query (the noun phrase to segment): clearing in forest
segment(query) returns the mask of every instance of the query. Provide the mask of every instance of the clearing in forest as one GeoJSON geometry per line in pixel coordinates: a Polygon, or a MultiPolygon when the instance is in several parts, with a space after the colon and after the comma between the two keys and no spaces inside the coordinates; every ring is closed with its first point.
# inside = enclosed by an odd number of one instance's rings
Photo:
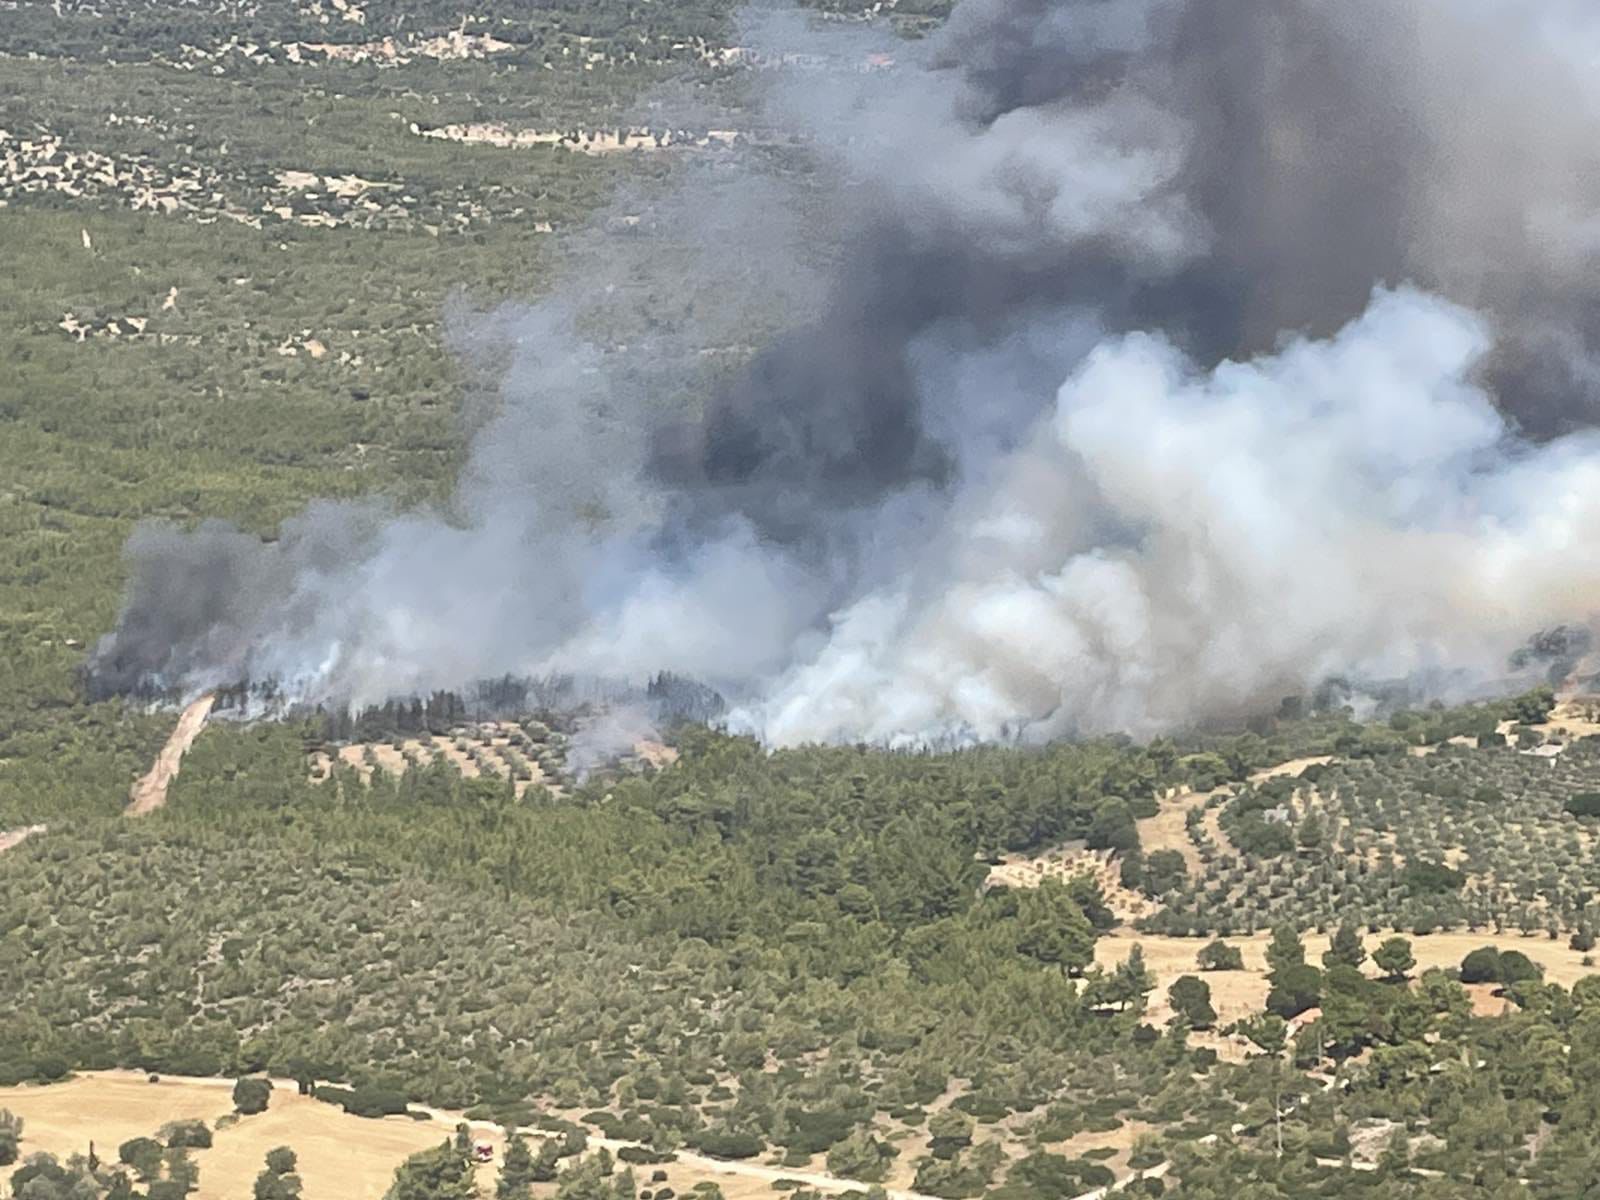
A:
{"type": "MultiPolygon", "coordinates": [[[[336,1197],[340,1200],[382,1200],[396,1169],[410,1154],[435,1146],[451,1136],[460,1114],[426,1109],[428,1119],[398,1116],[379,1119],[356,1117],[276,1080],[268,1110],[216,1129],[216,1121],[232,1112],[231,1080],[163,1077],[154,1085],[138,1072],[108,1071],[81,1074],[62,1084],[0,1088],[0,1105],[24,1119],[22,1155],[43,1151],[62,1157],[87,1151],[92,1140],[102,1160],[114,1160],[120,1143],[141,1136],[154,1136],[165,1123],[181,1119],[201,1119],[215,1130],[212,1147],[191,1152],[200,1174],[195,1200],[226,1200],[249,1195],[268,1151],[282,1145],[295,1151],[306,1195],[336,1197]]],[[[653,1171],[665,1171],[665,1186],[687,1197],[698,1183],[716,1182],[728,1200],[774,1200],[773,1181],[795,1177],[833,1191],[861,1188],[855,1183],[747,1162],[720,1162],[685,1153],[681,1161],[635,1168],[640,1184],[647,1187],[653,1171]]],[[[491,1196],[504,1148],[503,1132],[484,1122],[471,1122],[474,1140],[490,1142],[494,1159],[477,1170],[480,1193],[491,1196]]],[[[543,1200],[554,1195],[555,1183],[535,1185],[534,1193],[543,1200]]],[[[623,1144],[595,1136],[590,1143],[616,1148],[623,1144]]],[[[13,1168],[0,1169],[0,1187],[7,1183],[13,1168]]],[[[896,1200],[918,1200],[912,1194],[900,1192],[896,1200]]]]}
{"type": "Polygon", "coordinates": [[[497,777],[512,780],[516,797],[521,798],[528,788],[538,785],[559,791],[558,777],[563,761],[560,749],[545,743],[546,733],[534,739],[518,723],[489,721],[453,729],[446,736],[422,733],[385,742],[357,742],[336,747],[332,752],[317,750],[310,758],[309,772],[312,783],[330,780],[335,760],[357,772],[363,784],[370,784],[377,771],[397,778],[411,768],[422,769],[442,761],[466,779],[497,777]]]}
{"type": "MultiPolygon", "coordinates": [[[[1219,1028],[1263,1011],[1269,988],[1265,952],[1272,936],[1264,931],[1249,937],[1230,937],[1222,939],[1241,951],[1246,969],[1239,971],[1199,972],[1195,958],[1211,937],[1178,937],[1117,933],[1096,940],[1095,963],[1108,969],[1125,959],[1135,944],[1140,946],[1147,966],[1158,984],[1150,995],[1147,1021],[1162,1026],[1173,1016],[1166,991],[1180,975],[1198,975],[1210,986],[1219,1028]]],[[[1596,968],[1583,965],[1584,953],[1570,948],[1566,941],[1488,932],[1453,932],[1414,936],[1402,930],[1386,930],[1380,934],[1362,933],[1369,956],[1389,936],[1403,936],[1410,942],[1417,965],[1411,973],[1413,978],[1428,968],[1456,968],[1469,952],[1490,944],[1501,951],[1517,949],[1545,969],[1545,980],[1570,988],[1577,980],[1597,973],[1596,968]]],[[[1492,995],[1493,988],[1470,988],[1476,1011],[1488,1015],[1501,1013],[1504,1001],[1492,995]]],[[[1328,935],[1312,933],[1303,936],[1307,962],[1318,967],[1331,939],[1328,935]]],[[[1218,1035],[1213,1040],[1220,1052],[1226,1040],[1218,1035]]],[[[1365,973],[1373,974],[1369,959],[1365,973]]]]}
{"type": "Polygon", "coordinates": [[[30,837],[46,833],[49,828],[43,824],[37,824],[30,826],[22,827],[0,833],[0,854],[19,845],[30,837]]]}
{"type": "Polygon", "coordinates": [[[129,816],[145,815],[163,806],[166,800],[168,788],[180,769],[182,759],[202,730],[216,699],[208,693],[190,703],[183,711],[172,734],[158,755],[149,772],[133,784],[125,814],[129,816]]]}
{"type": "MultiPolygon", "coordinates": [[[[151,1085],[143,1074],[132,1072],[106,1072],[77,1077],[59,1084],[0,1088],[0,1109],[8,1109],[24,1120],[22,1155],[43,1151],[62,1157],[88,1151],[91,1140],[101,1160],[115,1160],[119,1144],[139,1136],[153,1136],[162,1125],[179,1119],[200,1119],[210,1124],[233,1108],[229,1090],[187,1081],[166,1079],[151,1085]]],[[[9,1194],[9,1178],[16,1168],[0,1166],[0,1188],[9,1194]]],[[[239,1195],[250,1194],[248,1185],[239,1195]]]]}

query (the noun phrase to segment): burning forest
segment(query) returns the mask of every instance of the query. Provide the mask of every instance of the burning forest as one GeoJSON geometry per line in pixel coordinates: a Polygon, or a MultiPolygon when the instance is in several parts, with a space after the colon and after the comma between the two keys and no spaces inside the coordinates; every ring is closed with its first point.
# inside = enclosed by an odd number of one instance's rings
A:
{"type": "Polygon", "coordinates": [[[128,542],[126,603],[88,665],[97,692],[202,692],[265,679],[292,703],[359,708],[506,675],[613,680],[638,689],[663,671],[702,681],[729,702],[722,720],[774,743],[1047,738],[1109,729],[1145,733],[1268,709],[1334,679],[1399,685],[1411,696],[1467,696],[1504,683],[1514,654],[1537,630],[1590,628],[1600,587],[1600,275],[1600,10],[1568,0],[1288,0],[1267,10],[1182,0],[963,0],[935,36],[905,45],[870,27],[822,28],[780,11],[751,12],[741,42],[774,54],[893,55],[893,70],[764,72],[754,119],[778,134],[680,171],[639,224],[674,231],[682,304],[630,285],[654,250],[648,237],[577,239],[574,270],[543,300],[455,316],[459,353],[500,373],[451,501],[437,511],[395,511],[381,502],[312,504],[267,540],[223,524],[141,526],[128,542]],[[783,326],[728,373],[706,372],[707,357],[750,340],[750,313],[779,311],[783,326]],[[804,147],[805,172],[773,162],[775,144],[804,147]]]}

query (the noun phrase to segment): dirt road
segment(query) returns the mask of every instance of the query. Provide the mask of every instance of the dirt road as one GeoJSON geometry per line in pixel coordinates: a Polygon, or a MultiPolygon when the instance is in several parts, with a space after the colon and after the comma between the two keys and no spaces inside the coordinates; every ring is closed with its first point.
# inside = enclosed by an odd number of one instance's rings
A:
{"type": "Polygon", "coordinates": [[[31,826],[23,827],[0,833],[0,854],[19,845],[32,836],[47,833],[48,827],[43,824],[36,824],[31,826]]]}
{"type": "Polygon", "coordinates": [[[183,758],[204,726],[216,698],[208,693],[190,703],[180,716],[176,726],[148,773],[133,784],[125,814],[130,817],[146,815],[164,806],[170,784],[177,775],[183,758]]]}

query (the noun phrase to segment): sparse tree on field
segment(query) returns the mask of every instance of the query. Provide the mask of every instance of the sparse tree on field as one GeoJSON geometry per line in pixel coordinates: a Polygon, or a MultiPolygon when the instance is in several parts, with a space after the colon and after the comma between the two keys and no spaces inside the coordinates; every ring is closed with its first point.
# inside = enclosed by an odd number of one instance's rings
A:
{"type": "Polygon", "coordinates": [[[1323,967],[1330,968],[1341,965],[1359,968],[1366,959],[1367,954],[1363,946],[1359,927],[1352,921],[1347,920],[1340,924],[1331,940],[1329,948],[1322,957],[1323,967]]]}
{"type": "Polygon", "coordinates": [[[1275,977],[1284,971],[1305,964],[1305,948],[1299,935],[1292,925],[1280,924],[1274,927],[1271,940],[1265,952],[1269,975],[1275,977]]]}
{"type": "Polygon", "coordinates": [[[1402,982],[1416,964],[1409,939],[1401,937],[1391,937],[1382,943],[1373,956],[1374,965],[1381,971],[1384,977],[1392,982],[1402,982]]]}
{"type": "Polygon", "coordinates": [[[1281,1158],[1283,1153],[1281,1087],[1282,1057],[1287,1044],[1287,1023],[1275,1014],[1265,1013],[1241,1024],[1240,1030],[1260,1051],[1262,1057],[1271,1061],[1272,1079],[1272,1098],[1277,1156],[1281,1158]]]}
{"type": "Polygon", "coordinates": [[[161,1143],[150,1137],[138,1137],[122,1143],[119,1147],[119,1160],[133,1169],[141,1182],[147,1183],[160,1177],[163,1149],[161,1143]]]}
{"type": "Polygon", "coordinates": [[[289,1147],[277,1147],[267,1153],[264,1168],[255,1179],[253,1190],[253,1200],[299,1200],[302,1190],[302,1182],[297,1173],[297,1157],[289,1147]]]}
{"type": "Polygon", "coordinates": [[[1207,983],[1194,975],[1184,975],[1175,980],[1169,989],[1168,996],[1177,1018],[1183,1021],[1191,1028],[1199,1030],[1209,1029],[1214,1025],[1217,1015],[1211,1003],[1211,989],[1207,983]]]}
{"type": "Polygon", "coordinates": [[[1202,949],[1197,956],[1197,968],[1202,971],[1223,971],[1244,970],[1243,952],[1219,938],[1214,940],[1202,949]]]}
{"type": "Polygon", "coordinates": [[[247,1077],[236,1081],[233,1091],[233,1100],[236,1111],[245,1115],[258,1114],[266,1110],[269,1104],[272,1088],[271,1084],[267,1079],[247,1077]]]}
{"type": "Polygon", "coordinates": [[[6,1109],[0,1109],[0,1166],[8,1166],[14,1164],[18,1158],[24,1123],[22,1119],[6,1109]]]}

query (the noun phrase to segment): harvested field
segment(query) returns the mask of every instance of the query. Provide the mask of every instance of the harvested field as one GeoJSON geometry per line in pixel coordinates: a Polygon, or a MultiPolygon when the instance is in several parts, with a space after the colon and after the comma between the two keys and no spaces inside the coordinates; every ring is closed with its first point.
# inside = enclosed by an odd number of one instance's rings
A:
{"type": "Polygon", "coordinates": [[[1323,766],[1333,761],[1333,755],[1321,755],[1291,760],[1254,773],[1250,777],[1250,782],[1258,783],[1271,779],[1283,777],[1292,777],[1297,778],[1312,766],[1323,766]]]}
{"type": "MultiPolygon", "coordinates": [[[[202,1119],[209,1124],[233,1109],[229,1090],[192,1081],[166,1079],[151,1085],[143,1074],[132,1072],[106,1072],[81,1076],[56,1085],[0,1088],[0,1108],[8,1109],[24,1120],[23,1154],[45,1150],[60,1157],[87,1152],[91,1139],[102,1156],[114,1158],[117,1145],[138,1136],[153,1136],[162,1125],[177,1119],[202,1119]]],[[[14,1167],[0,1168],[0,1184],[8,1183],[14,1167]]],[[[249,1195],[248,1185],[236,1195],[249,1195]]]]}
{"type": "MultiPolygon", "coordinates": [[[[195,1153],[201,1180],[196,1200],[225,1200],[248,1195],[268,1150],[286,1145],[296,1152],[307,1196],[345,1197],[349,1200],[381,1200],[399,1163],[412,1153],[434,1146],[451,1134],[448,1126],[396,1116],[378,1120],[352,1116],[327,1104],[278,1087],[266,1112],[248,1117],[217,1134],[212,1148],[195,1153]]],[[[481,1181],[492,1186],[492,1166],[481,1181]]]]}
{"type": "Polygon", "coordinates": [[[1176,851],[1183,856],[1186,869],[1192,876],[1200,876],[1204,870],[1198,849],[1188,832],[1186,821],[1188,812],[1193,808],[1204,808],[1206,796],[1186,789],[1162,797],[1159,801],[1160,809],[1156,816],[1137,821],[1140,847],[1146,854],[1166,850],[1176,851]]]}

